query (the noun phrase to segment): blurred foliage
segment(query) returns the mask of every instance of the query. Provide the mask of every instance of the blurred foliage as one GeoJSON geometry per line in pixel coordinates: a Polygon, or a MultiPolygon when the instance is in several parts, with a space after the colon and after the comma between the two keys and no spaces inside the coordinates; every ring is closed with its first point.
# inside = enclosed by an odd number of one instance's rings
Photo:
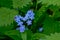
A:
{"type": "Polygon", "coordinates": [[[13,22],[14,18],[14,16],[18,14],[18,11],[17,10],[13,10],[3,7],[1,7],[0,10],[0,19],[1,17],[0,22],[0,26],[3,25],[11,24],[13,22]]]}
{"type": "Polygon", "coordinates": [[[55,34],[50,34],[50,36],[46,35],[48,36],[44,36],[47,38],[41,40],[59,40],[60,38],[60,33],[53,33],[55,34]]]}
{"type": "Polygon", "coordinates": [[[60,23],[59,22],[54,20],[52,17],[46,16],[46,18],[43,23],[44,25],[43,24],[44,32],[42,33],[46,34],[55,33],[56,32],[60,32],[60,23]]]}
{"type": "Polygon", "coordinates": [[[32,36],[32,40],[39,40],[41,37],[42,39],[45,38],[45,34],[37,33],[36,33],[32,36]]]}
{"type": "Polygon", "coordinates": [[[0,0],[0,7],[3,7],[12,8],[12,0],[0,0]]]}
{"type": "MultiPolygon", "coordinates": [[[[53,36],[55,32],[60,33],[60,1],[58,0],[0,0],[0,40],[40,40],[40,38],[43,39],[45,38],[45,36],[49,35],[50,38],[50,34],[54,33],[53,34],[53,36]],[[30,29],[26,30],[25,31],[24,33],[20,33],[20,31],[15,29],[18,27],[16,22],[14,20],[14,16],[19,14],[20,15],[25,16],[26,12],[31,9],[33,9],[33,10],[35,14],[35,19],[33,21],[32,25],[28,27],[30,29]],[[39,30],[39,27],[43,27],[44,31],[43,32],[39,32],[38,28],[39,30]]],[[[48,37],[46,38],[49,40],[50,40],[48,37]]],[[[59,33],[58,35],[60,36],[59,33]]],[[[59,38],[58,36],[57,39],[59,38]]],[[[26,25],[26,27],[27,27],[27,26],[26,25]]],[[[54,35],[54,37],[55,37],[55,36],[54,35]]]]}
{"type": "Polygon", "coordinates": [[[60,6],[60,0],[39,0],[38,1],[43,3],[41,4],[46,4],[51,5],[51,4],[55,5],[60,6]]]}
{"type": "Polygon", "coordinates": [[[27,6],[25,5],[31,3],[31,0],[12,0],[13,2],[13,6],[14,8],[18,8],[19,7],[20,8],[24,6],[27,6]]]}
{"type": "Polygon", "coordinates": [[[19,31],[15,30],[13,30],[5,32],[5,35],[7,35],[13,39],[16,40],[22,40],[21,37],[21,35],[19,31]]]}

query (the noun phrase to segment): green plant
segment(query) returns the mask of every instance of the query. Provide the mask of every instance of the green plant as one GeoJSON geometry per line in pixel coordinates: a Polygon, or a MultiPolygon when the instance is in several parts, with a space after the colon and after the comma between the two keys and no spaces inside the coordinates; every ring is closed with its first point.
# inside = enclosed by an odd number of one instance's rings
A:
{"type": "MultiPolygon", "coordinates": [[[[56,38],[59,38],[60,35],[58,35],[60,32],[60,1],[58,0],[0,0],[0,34],[1,32],[0,36],[1,34],[0,39],[3,40],[39,40],[40,38],[44,39],[46,34],[47,35],[54,34],[53,35],[54,36],[53,40],[55,37],[54,35],[58,36],[57,35],[59,36],[56,38]],[[24,22],[25,26],[25,28],[29,28],[26,30],[24,30],[26,31],[22,33],[18,30],[15,29],[19,27],[15,21],[14,18],[16,15],[21,15],[23,18],[29,9],[30,11],[32,9],[35,15],[34,18],[34,20],[32,20],[32,25],[28,26],[27,26],[26,22],[24,22]],[[43,29],[43,31],[41,32],[39,32],[39,28],[42,27],[43,29]],[[53,33],[57,32],[57,34],[55,34],[53,33]]],[[[49,40],[52,40],[48,38],[46,38],[49,40]]],[[[23,20],[22,19],[22,21],[23,21],[23,20]]],[[[49,35],[49,37],[50,37],[50,36],[49,35]]],[[[60,39],[58,39],[58,40],[59,40],[60,39]]],[[[52,36],[52,35],[51,35],[51,36],[52,36]]]]}

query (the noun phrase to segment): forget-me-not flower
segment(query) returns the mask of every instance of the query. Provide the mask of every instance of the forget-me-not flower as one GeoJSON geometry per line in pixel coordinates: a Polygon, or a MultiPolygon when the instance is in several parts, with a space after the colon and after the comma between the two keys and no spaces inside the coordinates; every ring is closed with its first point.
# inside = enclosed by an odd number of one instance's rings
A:
{"type": "Polygon", "coordinates": [[[28,16],[29,19],[33,20],[34,19],[34,15],[33,10],[28,10],[26,16],[28,16]]]}
{"type": "Polygon", "coordinates": [[[23,18],[20,14],[19,17],[21,21],[23,18]]]}
{"type": "Polygon", "coordinates": [[[20,32],[24,32],[25,30],[25,26],[23,24],[20,28],[20,32]]]}
{"type": "Polygon", "coordinates": [[[20,19],[18,15],[16,15],[15,18],[14,18],[17,23],[21,22],[20,21],[20,19]]]}
{"type": "Polygon", "coordinates": [[[16,28],[17,31],[18,29],[21,33],[25,31],[26,30],[27,30],[24,25],[19,26],[21,27],[16,28]]]}
{"type": "Polygon", "coordinates": [[[23,17],[23,21],[26,21],[30,19],[33,20],[34,19],[34,15],[33,10],[28,10],[24,18],[23,17]]]}
{"type": "Polygon", "coordinates": [[[33,11],[34,10],[28,10],[25,16],[25,17],[20,16],[22,15],[16,15],[15,17],[15,21],[16,21],[18,26],[21,26],[15,30],[20,30],[20,32],[24,32],[26,28],[25,27],[23,24],[25,20],[28,26],[32,24],[32,20],[34,19],[34,15],[35,15],[33,11]]]}
{"type": "Polygon", "coordinates": [[[26,16],[21,20],[26,21],[29,19],[28,16],[26,16]]]}
{"type": "Polygon", "coordinates": [[[39,27],[39,32],[42,32],[43,30],[42,26],[40,29],[39,27]]]}
{"type": "Polygon", "coordinates": [[[32,16],[28,17],[32,20],[34,19],[34,16],[32,16]]]}
{"type": "Polygon", "coordinates": [[[15,20],[17,23],[21,22],[21,20],[23,17],[19,15],[17,15],[15,16],[15,20]]]}
{"type": "Polygon", "coordinates": [[[26,23],[28,24],[26,25],[31,25],[32,23],[31,19],[30,21],[29,19],[26,23]]]}
{"type": "Polygon", "coordinates": [[[19,25],[19,26],[23,25],[23,22],[20,21],[17,25],[19,25]]]}

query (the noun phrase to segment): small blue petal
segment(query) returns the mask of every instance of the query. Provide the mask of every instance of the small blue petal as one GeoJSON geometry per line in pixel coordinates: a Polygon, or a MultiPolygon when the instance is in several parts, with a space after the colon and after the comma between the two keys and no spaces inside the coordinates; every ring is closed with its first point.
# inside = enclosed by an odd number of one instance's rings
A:
{"type": "Polygon", "coordinates": [[[24,32],[25,30],[25,26],[23,24],[20,28],[20,32],[24,32]]]}
{"type": "Polygon", "coordinates": [[[33,10],[29,10],[28,9],[27,14],[29,14],[33,13],[33,10]]]}
{"type": "Polygon", "coordinates": [[[21,22],[19,21],[21,20],[16,20],[17,23],[21,22]]]}
{"type": "Polygon", "coordinates": [[[29,19],[26,23],[28,24],[26,25],[31,25],[32,23],[31,19],[30,21],[29,19]]]}
{"type": "Polygon", "coordinates": [[[33,12],[33,10],[28,10],[26,15],[27,17],[28,18],[32,20],[34,19],[34,15],[35,15],[33,12]]]}
{"type": "Polygon", "coordinates": [[[22,21],[23,17],[20,15],[19,16],[19,17],[22,21]]]}
{"type": "Polygon", "coordinates": [[[30,16],[29,15],[28,12],[25,16],[26,17],[30,16]]]}
{"type": "Polygon", "coordinates": [[[23,25],[23,22],[20,21],[17,25],[19,25],[19,26],[23,25]]]}
{"type": "Polygon", "coordinates": [[[15,20],[19,20],[24,18],[20,15],[16,15],[15,18],[15,20]]]}
{"type": "Polygon", "coordinates": [[[26,19],[24,16],[23,21],[27,21],[27,17],[26,19]]]}
{"type": "Polygon", "coordinates": [[[17,23],[21,20],[20,19],[18,15],[16,15],[14,19],[17,23]]]}
{"type": "Polygon", "coordinates": [[[29,19],[33,20],[34,18],[34,16],[30,16],[29,19]]]}
{"type": "Polygon", "coordinates": [[[16,21],[20,20],[20,18],[15,18],[15,22],[16,21]]]}
{"type": "Polygon", "coordinates": [[[42,32],[43,30],[43,28],[39,28],[39,31],[42,32]]]}
{"type": "Polygon", "coordinates": [[[28,16],[25,16],[23,19],[23,21],[27,21],[29,19],[28,16]]]}

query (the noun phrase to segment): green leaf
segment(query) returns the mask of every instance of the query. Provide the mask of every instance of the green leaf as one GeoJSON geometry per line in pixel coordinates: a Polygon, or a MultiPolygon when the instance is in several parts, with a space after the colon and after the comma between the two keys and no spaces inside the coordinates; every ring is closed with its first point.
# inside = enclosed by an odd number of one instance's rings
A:
{"type": "Polygon", "coordinates": [[[12,0],[13,2],[13,6],[14,8],[18,8],[19,7],[20,8],[24,6],[27,6],[25,5],[31,3],[31,0],[12,0]]]}
{"type": "Polygon", "coordinates": [[[16,30],[13,30],[5,32],[5,36],[6,35],[10,37],[15,40],[22,40],[21,35],[22,34],[18,31],[16,30]]]}
{"type": "Polygon", "coordinates": [[[27,36],[26,32],[22,33],[21,32],[21,36],[23,40],[27,40],[27,36]]]}
{"type": "Polygon", "coordinates": [[[55,21],[53,17],[50,17],[46,15],[46,18],[43,24],[45,25],[43,25],[44,31],[44,32],[42,33],[47,34],[58,32],[60,32],[59,29],[60,31],[60,22],[56,21],[55,21]]]}
{"type": "Polygon", "coordinates": [[[3,33],[0,32],[0,40],[14,40],[12,38],[8,36],[3,33]]]}
{"type": "Polygon", "coordinates": [[[8,31],[12,30],[16,28],[16,23],[15,25],[11,24],[10,25],[6,25],[0,26],[0,32],[3,33],[7,31],[8,31]]]}
{"type": "Polygon", "coordinates": [[[53,10],[53,15],[51,16],[55,18],[60,17],[59,7],[55,5],[50,5],[49,8],[52,12],[53,10]]]}
{"type": "Polygon", "coordinates": [[[40,0],[39,1],[43,3],[41,4],[46,4],[51,5],[51,4],[55,5],[60,6],[60,0],[40,0]]]}
{"type": "Polygon", "coordinates": [[[44,16],[47,9],[47,7],[48,6],[44,5],[35,13],[35,18],[34,22],[37,22],[35,21],[39,20],[39,19],[43,14],[44,16]],[[38,17],[38,18],[37,19],[37,17],[38,17]]]}
{"type": "Polygon", "coordinates": [[[44,5],[35,13],[35,20],[34,18],[33,24],[31,28],[33,30],[36,32],[37,31],[35,31],[37,27],[38,29],[38,25],[42,24],[42,22],[43,22],[45,17],[45,13],[47,9],[47,7],[48,6],[44,5]]]}
{"type": "Polygon", "coordinates": [[[2,7],[0,9],[0,26],[3,25],[11,24],[13,22],[15,15],[19,14],[17,13],[19,12],[15,10],[2,7]]]}
{"type": "Polygon", "coordinates": [[[27,40],[31,40],[32,38],[33,33],[29,30],[27,32],[27,40]]]}
{"type": "Polygon", "coordinates": [[[41,38],[45,38],[45,34],[37,33],[36,33],[32,36],[32,40],[37,40],[41,38]]]}
{"type": "Polygon", "coordinates": [[[0,0],[0,6],[3,7],[11,8],[12,6],[12,0],[0,0]]]}
{"type": "Polygon", "coordinates": [[[60,33],[53,33],[55,34],[50,34],[50,36],[48,35],[44,36],[47,38],[41,40],[59,40],[60,38],[60,33]]]}
{"type": "Polygon", "coordinates": [[[31,5],[32,4],[29,4],[27,5],[22,8],[19,9],[24,13],[25,13],[30,9],[31,5]]]}
{"type": "Polygon", "coordinates": [[[26,31],[23,33],[21,33],[21,36],[23,40],[31,40],[32,38],[32,33],[29,29],[28,31],[26,31]]]}

